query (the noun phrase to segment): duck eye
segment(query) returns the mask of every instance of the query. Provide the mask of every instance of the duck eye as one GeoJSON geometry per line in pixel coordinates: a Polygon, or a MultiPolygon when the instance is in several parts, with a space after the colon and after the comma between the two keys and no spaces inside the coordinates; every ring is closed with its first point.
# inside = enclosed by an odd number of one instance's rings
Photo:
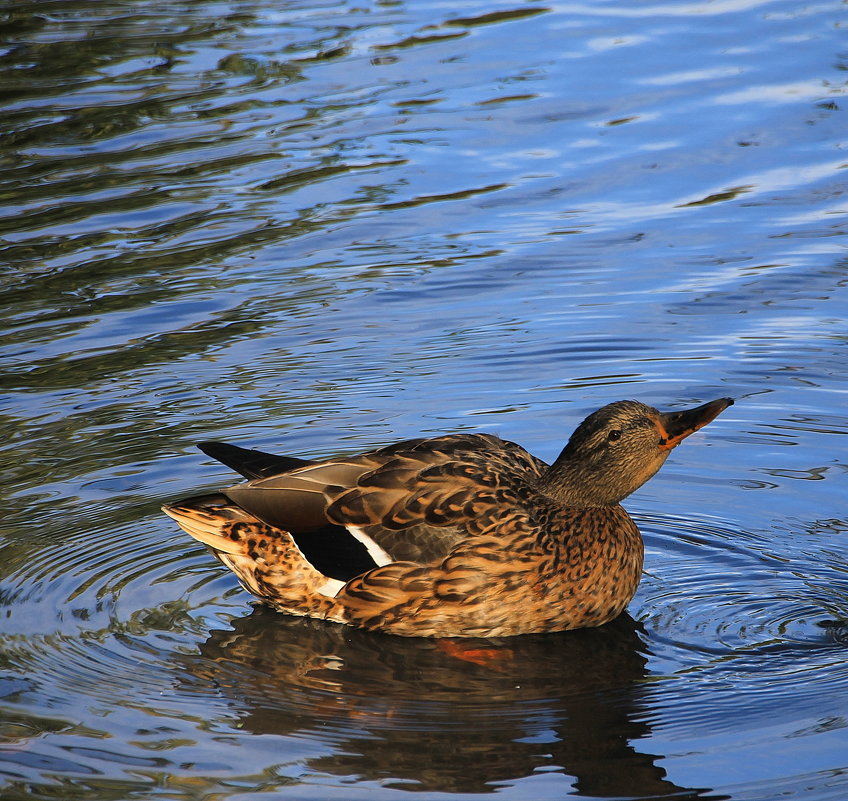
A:
{"type": "Polygon", "coordinates": [[[608,441],[616,441],[620,439],[622,435],[622,431],[618,429],[614,429],[608,432],[608,441]]]}

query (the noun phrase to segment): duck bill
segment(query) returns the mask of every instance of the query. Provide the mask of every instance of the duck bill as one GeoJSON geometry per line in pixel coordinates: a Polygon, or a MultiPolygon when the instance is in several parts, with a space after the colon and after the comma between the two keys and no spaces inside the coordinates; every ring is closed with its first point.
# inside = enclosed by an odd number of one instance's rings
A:
{"type": "Polygon", "coordinates": [[[721,398],[692,409],[676,412],[660,413],[657,423],[661,436],[660,449],[665,450],[670,450],[677,446],[681,441],[713,420],[723,411],[735,402],[730,398],[721,398]]]}

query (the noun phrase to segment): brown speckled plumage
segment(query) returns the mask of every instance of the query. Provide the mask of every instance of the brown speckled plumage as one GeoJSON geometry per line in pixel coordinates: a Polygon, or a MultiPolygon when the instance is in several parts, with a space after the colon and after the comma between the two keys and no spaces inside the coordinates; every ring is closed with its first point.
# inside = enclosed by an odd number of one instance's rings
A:
{"type": "Polygon", "coordinates": [[[195,497],[163,508],[185,531],[209,547],[251,593],[279,610],[407,636],[500,636],[598,626],[618,616],[633,597],[642,574],[643,548],[640,532],[619,502],[652,476],[679,441],[710,421],[733,402],[724,398],[684,412],[663,414],[636,401],[619,401],[592,414],[579,426],[561,455],[550,467],[515,444],[486,434],[462,434],[408,441],[356,456],[311,463],[215,443],[201,444],[202,450],[240,471],[249,481],[216,494],[195,497]]]}

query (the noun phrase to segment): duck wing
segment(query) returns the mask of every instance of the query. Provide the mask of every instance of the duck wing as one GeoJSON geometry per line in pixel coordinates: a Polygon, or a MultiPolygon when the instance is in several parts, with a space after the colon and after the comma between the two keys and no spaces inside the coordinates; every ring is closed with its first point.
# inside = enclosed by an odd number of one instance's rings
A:
{"type": "MultiPolygon", "coordinates": [[[[516,486],[530,487],[547,466],[517,445],[487,434],[461,434],[409,440],[356,456],[335,458],[313,463],[306,462],[281,474],[260,477],[223,491],[230,500],[260,520],[290,533],[308,560],[327,575],[347,580],[373,567],[405,560],[425,565],[444,558],[468,536],[466,523],[509,497],[514,504],[516,486]],[[333,571],[319,567],[329,552],[335,553],[333,571]]],[[[273,455],[245,450],[243,458],[231,451],[203,450],[211,455],[239,458],[242,469],[262,470],[273,466],[273,455]]]]}

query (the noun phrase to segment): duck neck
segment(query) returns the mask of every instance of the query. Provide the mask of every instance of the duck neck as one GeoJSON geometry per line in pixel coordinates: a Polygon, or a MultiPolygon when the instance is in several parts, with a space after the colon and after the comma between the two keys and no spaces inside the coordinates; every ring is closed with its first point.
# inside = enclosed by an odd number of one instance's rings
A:
{"type": "Polygon", "coordinates": [[[540,488],[543,493],[565,506],[572,508],[592,508],[617,506],[620,500],[619,494],[615,492],[603,481],[603,477],[595,475],[582,464],[561,456],[549,468],[540,481],[540,488]]]}

